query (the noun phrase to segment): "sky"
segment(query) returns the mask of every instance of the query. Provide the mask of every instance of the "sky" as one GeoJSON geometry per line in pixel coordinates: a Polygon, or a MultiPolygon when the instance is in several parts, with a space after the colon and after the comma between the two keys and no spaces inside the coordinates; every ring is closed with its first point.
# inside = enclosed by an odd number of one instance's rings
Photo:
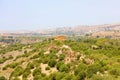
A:
{"type": "Polygon", "coordinates": [[[103,24],[116,23],[120,22],[120,0],[0,0],[0,30],[34,30],[50,28],[61,27],[69,27],[79,25],[96,25],[103,24]]]}

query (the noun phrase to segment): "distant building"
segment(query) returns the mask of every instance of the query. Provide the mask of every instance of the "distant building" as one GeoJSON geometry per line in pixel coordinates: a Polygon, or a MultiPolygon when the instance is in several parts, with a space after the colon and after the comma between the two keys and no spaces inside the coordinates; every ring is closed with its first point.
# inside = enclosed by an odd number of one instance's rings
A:
{"type": "Polygon", "coordinates": [[[66,36],[56,36],[55,35],[54,40],[61,41],[65,41],[66,40],[66,36]]]}

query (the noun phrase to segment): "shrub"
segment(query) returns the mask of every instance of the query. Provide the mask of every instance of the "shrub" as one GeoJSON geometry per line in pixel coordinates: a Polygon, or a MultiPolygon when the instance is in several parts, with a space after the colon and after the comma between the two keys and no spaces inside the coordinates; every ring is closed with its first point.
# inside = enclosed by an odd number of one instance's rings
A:
{"type": "Polygon", "coordinates": [[[64,60],[65,56],[64,54],[60,54],[59,57],[60,62],[61,61],[64,60]]]}
{"type": "Polygon", "coordinates": [[[41,75],[37,75],[33,77],[35,78],[32,80],[39,80],[43,77],[41,75]]]}
{"type": "Polygon", "coordinates": [[[37,67],[41,64],[40,63],[39,60],[34,60],[31,64],[32,66],[37,67]]]}
{"type": "Polygon", "coordinates": [[[20,80],[20,79],[16,77],[12,80],[20,80]]]}
{"type": "Polygon", "coordinates": [[[79,80],[81,79],[77,79],[74,75],[70,74],[65,74],[65,78],[64,76],[63,80],[79,80]]]}
{"type": "Polygon", "coordinates": [[[0,76],[0,80],[7,80],[4,76],[0,76]]]}
{"type": "Polygon", "coordinates": [[[52,59],[48,62],[48,64],[50,67],[54,67],[56,64],[57,63],[56,60],[52,59]]]}
{"type": "Polygon", "coordinates": [[[42,62],[43,64],[47,64],[49,60],[48,58],[42,58],[42,62]]]}
{"type": "Polygon", "coordinates": [[[41,57],[45,56],[44,55],[44,50],[41,51],[37,54],[41,57]]]}
{"type": "Polygon", "coordinates": [[[24,52],[26,55],[27,51],[27,50],[25,50],[24,52]]]}
{"type": "Polygon", "coordinates": [[[83,71],[80,71],[76,77],[77,77],[77,80],[85,80],[86,76],[86,72],[82,70],[83,71]]]}
{"type": "Polygon", "coordinates": [[[5,68],[4,66],[2,70],[6,70],[7,68],[7,66],[5,66],[5,68]]]}
{"type": "Polygon", "coordinates": [[[11,55],[9,55],[8,60],[11,59],[13,59],[13,56],[11,55]]]}
{"type": "Polygon", "coordinates": [[[57,72],[59,73],[56,73],[55,78],[57,80],[61,80],[65,77],[65,73],[61,72],[57,72]]]}
{"type": "Polygon", "coordinates": [[[77,60],[81,59],[80,58],[80,54],[78,55],[77,56],[77,60]]]}
{"type": "Polygon", "coordinates": [[[4,58],[0,58],[0,64],[4,63],[5,61],[5,59],[4,58]]]}
{"type": "Polygon", "coordinates": [[[110,74],[118,76],[120,76],[120,70],[116,68],[114,68],[110,70],[110,74]]]}
{"type": "Polygon", "coordinates": [[[46,70],[50,70],[50,67],[48,66],[44,69],[46,70]]]}
{"type": "Polygon", "coordinates": [[[29,80],[26,78],[22,78],[22,80],[29,80]]]}
{"type": "Polygon", "coordinates": [[[87,76],[90,77],[92,77],[92,75],[97,73],[97,72],[101,70],[101,68],[102,68],[100,64],[93,64],[89,66],[88,67],[87,72],[87,76]]]}
{"type": "Polygon", "coordinates": [[[26,68],[23,73],[23,77],[22,75],[23,78],[27,78],[27,77],[31,72],[29,68],[26,68]]]}
{"type": "Polygon", "coordinates": [[[75,67],[74,74],[77,75],[80,73],[80,74],[84,72],[85,70],[86,72],[87,67],[88,66],[82,63],[80,63],[76,69],[75,67]]]}
{"type": "Polygon", "coordinates": [[[60,66],[60,71],[63,72],[69,72],[70,69],[69,68],[66,64],[64,64],[60,66]]]}
{"type": "Polygon", "coordinates": [[[97,75],[93,75],[91,79],[89,80],[103,80],[105,79],[101,76],[97,75]]]}
{"type": "Polygon", "coordinates": [[[32,63],[28,63],[27,66],[27,68],[32,69],[34,68],[34,64],[32,63]]]}
{"type": "Polygon", "coordinates": [[[118,60],[116,61],[120,63],[120,59],[116,59],[118,60]]]}
{"type": "Polygon", "coordinates": [[[60,70],[60,66],[64,64],[64,62],[61,62],[61,61],[57,63],[56,66],[57,69],[60,70]]]}
{"type": "Polygon", "coordinates": [[[16,67],[14,71],[11,73],[11,78],[12,76],[16,77],[22,75],[24,70],[23,69],[23,68],[19,66],[17,67],[16,67]]]}
{"type": "Polygon", "coordinates": [[[9,63],[8,67],[13,68],[15,68],[18,64],[19,63],[14,63],[14,62],[10,64],[9,63]]]}
{"type": "Polygon", "coordinates": [[[30,59],[34,59],[39,58],[39,55],[37,54],[35,55],[30,59]]]}
{"type": "Polygon", "coordinates": [[[40,68],[36,68],[35,70],[34,68],[33,75],[34,76],[41,75],[41,69],[40,68]]]}
{"type": "Polygon", "coordinates": [[[74,71],[75,76],[76,74],[77,80],[84,80],[86,76],[87,72],[86,74],[87,65],[86,65],[82,63],[81,62],[75,70],[74,71]]]}
{"type": "Polygon", "coordinates": [[[56,73],[53,73],[49,75],[49,79],[52,80],[56,80],[56,73]]]}

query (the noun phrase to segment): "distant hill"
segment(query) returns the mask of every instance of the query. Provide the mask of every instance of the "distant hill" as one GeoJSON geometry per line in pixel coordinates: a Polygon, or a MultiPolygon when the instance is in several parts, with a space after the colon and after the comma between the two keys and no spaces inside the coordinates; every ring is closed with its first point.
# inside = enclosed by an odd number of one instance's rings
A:
{"type": "Polygon", "coordinates": [[[97,25],[91,25],[93,26],[86,25],[82,25],[71,27],[64,27],[51,29],[42,31],[43,30],[41,30],[37,32],[45,34],[49,33],[60,34],[64,33],[62,34],[66,34],[69,33],[67,34],[73,33],[77,34],[76,33],[82,34],[87,33],[91,33],[105,31],[111,31],[114,30],[114,31],[118,30],[116,31],[120,30],[120,23],[116,23],[118,24],[111,24],[97,25]]]}
{"type": "Polygon", "coordinates": [[[107,37],[111,36],[109,37],[114,36],[115,36],[120,38],[120,23],[116,24],[111,24],[97,25],[87,26],[83,25],[72,27],[64,27],[51,29],[42,31],[38,31],[40,34],[45,35],[62,35],[75,36],[73,35],[79,36],[89,34],[91,34],[91,36],[96,37],[100,36],[98,37],[104,37],[109,36],[107,37]]]}
{"type": "Polygon", "coordinates": [[[19,35],[17,34],[22,35],[29,35],[27,36],[32,35],[37,35],[48,36],[61,35],[65,35],[72,36],[76,35],[80,36],[78,35],[92,34],[92,36],[101,36],[100,33],[104,33],[105,35],[109,33],[110,35],[114,33],[114,31],[116,35],[116,31],[118,35],[116,36],[119,36],[120,30],[120,23],[116,23],[118,24],[111,24],[97,25],[82,25],[71,27],[64,27],[54,28],[46,29],[42,30],[44,29],[33,31],[25,30],[13,31],[15,32],[0,31],[0,33],[4,35],[4,34],[8,33],[6,34],[14,34],[19,35]]]}

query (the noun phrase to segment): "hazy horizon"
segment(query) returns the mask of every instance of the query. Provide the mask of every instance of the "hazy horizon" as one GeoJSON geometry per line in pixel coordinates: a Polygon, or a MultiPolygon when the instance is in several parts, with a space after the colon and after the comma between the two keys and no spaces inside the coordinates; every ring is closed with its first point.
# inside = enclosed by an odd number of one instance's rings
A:
{"type": "Polygon", "coordinates": [[[119,4],[120,2],[119,0],[99,0],[101,1],[93,0],[88,1],[86,0],[62,0],[58,1],[52,0],[43,0],[45,1],[39,0],[0,0],[0,30],[14,31],[17,30],[33,30],[50,28],[61,27],[70,27],[78,25],[92,25],[107,24],[116,23],[120,22],[120,12],[118,9],[120,6],[119,4]]]}

